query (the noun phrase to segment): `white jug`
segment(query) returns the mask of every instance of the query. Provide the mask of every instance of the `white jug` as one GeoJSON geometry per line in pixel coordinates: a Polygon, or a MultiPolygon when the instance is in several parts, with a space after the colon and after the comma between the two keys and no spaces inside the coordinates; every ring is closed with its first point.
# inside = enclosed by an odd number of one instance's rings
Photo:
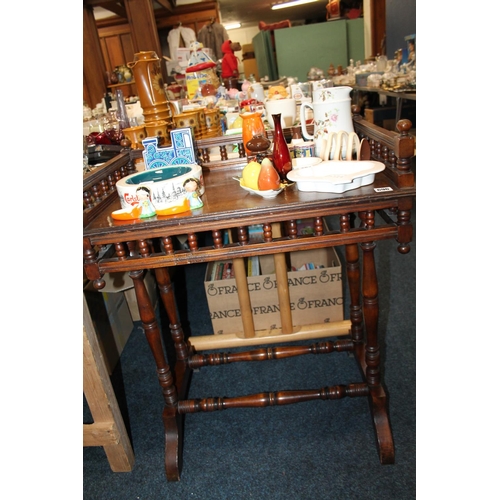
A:
{"type": "Polygon", "coordinates": [[[247,91],[248,98],[251,99],[255,99],[259,102],[264,102],[265,98],[264,89],[261,83],[252,83],[249,87],[247,91]]]}
{"type": "MultiPolygon", "coordinates": [[[[306,102],[301,104],[300,111],[300,117],[302,134],[305,139],[314,141],[316,148],[316,156],[321,158],[323,153],[321,149],[329,133],[343,131],[349,133],[354,131],[352,119],[350,93],[353,88],[346,86],[322,88],[313,91],[313,100],[312,104],[306,102]],[[307,131],[306,124],[306,112],[308,108],[313,111],[314,134],[310,135],[307,131]]],[[[343,148],[342,154],[344,158],[346,153],[343,148]]]]}

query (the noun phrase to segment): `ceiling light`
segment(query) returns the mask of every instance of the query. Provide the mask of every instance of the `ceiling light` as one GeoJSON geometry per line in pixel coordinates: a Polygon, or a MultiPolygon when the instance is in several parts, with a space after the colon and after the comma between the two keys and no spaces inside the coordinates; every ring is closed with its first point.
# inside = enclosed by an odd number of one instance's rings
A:
{"type": "Polygon", "coordinates": [[[233,23],[225,25],[224,24],[224,28],[227,30],[236,29],[241,27],[241,24],[239,23],[233,23]]]}
{"type": "Polygon", "coordinates": [[[276,4],[271,7],[272,10],[276,10],[291,7],[300,5],[310,3],[317,1],[318,0],[296,0],[288,2],[276,4]]]}

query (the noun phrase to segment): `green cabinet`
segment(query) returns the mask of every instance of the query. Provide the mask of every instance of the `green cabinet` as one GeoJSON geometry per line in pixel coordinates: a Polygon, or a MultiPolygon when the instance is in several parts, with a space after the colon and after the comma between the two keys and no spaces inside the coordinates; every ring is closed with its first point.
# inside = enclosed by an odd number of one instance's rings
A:
{"type": "MultiPolygon", "coordinates": [[[[306,81],[308,73],[311,67],[317,67],[323,70],[326,76],[331,62],[336,68],[339,64],[344,67],[348,66],[350,59],[359,60],[363,63],[365,58],[364,49],[364,23],[363,18],[351,20],[338,20],[276,30],[274,32],[277,69],[280,77],[297,77],[299,81],[306,81]]],[[[259,64],[259,57],[256,50],[257,63],[259,64]]]]}
{"type": "MultiPolygon", "coordinates": [[[[274,47],[273,37],[271,31],[266,30],[260,32],[252,38],[252,43],[254,50],[259,76],[262,78],[267,76],[270,81],[274,81],[279,78],[274,47]]],[[[286,28],[287,30],[292,28],[286,28]]]]}

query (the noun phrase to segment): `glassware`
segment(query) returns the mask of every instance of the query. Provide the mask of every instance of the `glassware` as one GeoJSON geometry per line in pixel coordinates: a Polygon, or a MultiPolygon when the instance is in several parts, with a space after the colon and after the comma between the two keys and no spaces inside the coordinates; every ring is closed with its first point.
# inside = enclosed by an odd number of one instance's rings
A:
{"type": "Polygon", "coordinates": [[[116,91],[117,110],[116,115],[121,129],[129,128],[130,125],[123,94],[122,90],[118,89],[116,91]]]}
{"type": "Polygon", "coordinates": [[[274,124],[274,130],[273,161],[274,166],[278,172],[283,183],[288,183],[287,175],[292,169],[292,162],[290,152],[282,130],[281,121],[281,114],[273,114],[272,117],[274,124]]]}
{"type": "Polygon", "coordinates": [[[110,110],[108,114],[107,120],[105,125],[105,129],[104,131],[106,135],[111,141],[114,145],[119,145],[121,140],[123,139],[123,133],[116,115],[116,110],[110,110]]]}

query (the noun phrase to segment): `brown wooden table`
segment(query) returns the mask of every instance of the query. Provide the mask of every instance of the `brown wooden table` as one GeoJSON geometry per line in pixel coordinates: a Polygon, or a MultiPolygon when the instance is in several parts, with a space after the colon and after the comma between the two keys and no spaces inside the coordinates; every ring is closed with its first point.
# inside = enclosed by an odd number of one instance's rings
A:
{"type": "Polygon", "coordinates": [[[403,101],[406,100],[416,101],[416,92],[404,91],[391,91],[385,90],[381,88],[375,87],[364,87],[355,85],[353,88],[353,101],[359,104],[360,98],[360,94],[366,93],[368,92],[372,93],[376,93],[380,96],[385,96],[389,97],[394,98],[396,102],[395,119],[396,125],[400,120],[403,107],[403,101]]]}
{"type": "Polygon", "coordinates": [[[378,341],[378,290],[374,252],[378,240],[393,239],[400,253],[407,253],[412,236],[410,215],[416,193],[414,177],[409,165],[415,141],[407,133],[412,124],[407,120],[401,120],[399,134],[375,126],[354,115],[355,128],[359,136],[370,138],[372,158],[386,162],[386,169],[376,176],[374,184],[340,194],[299,192],[294,185],[272,200],[245,193],[232,177],[239,175],[247,160],[211,163],[206,152],[216,142],[223,150],[224,144],[233,143],[235,138],[201,141],[197,144],[202,161],[206,188],[201,209],[169,217],[157,217],[139,221],[113,221],[110,216],[111,211],[120,208],[119,199],[113,195],[113,180],[131,170],[131,160],[125,153],[111,162],[114,175],[106,174],[100,182],[95,175],[84,195],[88,203],[91,183],[95,183],[93,191],[104,210],[94,210],[90,201],[83,232],[84,266],[87,276],[98,289],[104,286],[103,274],[127,270],[133,280],[145,333],[156,363],[157,375],[164,398],[163,419],[166,445],[165,466],[168,480],[180,480],[182,449],[182,415],[195,412],[206,412],[239,407],[260,407],[289,404],[318,399],[328,400],[349,397],[366,397],[370,404],[382,464],[394,463],[394,447],[387,409],[387,401],[380,374],[380,355],[378,341]],[[233,362],[253,362],[310,354],[327,354],[335,351],[351,351],[360,368],[360,380],[344,385],[333,385],[315,390],[289,390],[227,398],[188,399],[188,391],[193,369],[233,362]],[[169,271],[170,266],[233,259],[243,324],[243,334],[205,335],[185,339],[177,312],[169,271]],[[350,319],[336,323],[292,327],[285,259],[285,252],[345,245],[346,271],[350,296],[350,319]],[[246,283],[244,257],[265,254],[274,255],[282,327],[272,337],[254,331],[250,300],[246,283]],[[169,364],[162,345],[160,329],[143,280],[146,268],[154,270],[162,302],[167,312],[177,360],[169,364]],[[314,218],[316,234],[304,236],[297,234],[296,220],[314,218]],[[248,236],[248,225],[263,224],[265,242],[251,242],[248,236]],[[326,231],[322,223],[325,216],[339,217],[339,230],[326,231]],[[115,255],[107,258],[98,258],[98,250],[108,244],[114,245],[115,255]],[[212,233],[213,245],[200,246],[198,234],[207,231],[212,233]],[[174,237],[187,234],[188,249],[175,249],[174,237]],[[236,237],[233,243],[223,244],[223,233],[229,229],[236,237]],[[288,341],[323,339],[319,342],[289,346],[288,341]],[[234,352],[233,347],[262,346],[250,350],[234,352]],[[230,349],[226,352],[202,353],[213,349],[230,349]],[[280,235],[272,231],[277,224],[281,229],[280,235]],[[107,183],[99,195],[99,186],[107,183]],[[279,344],[274,347],[261,347],[270,344],[279,344]]]}

